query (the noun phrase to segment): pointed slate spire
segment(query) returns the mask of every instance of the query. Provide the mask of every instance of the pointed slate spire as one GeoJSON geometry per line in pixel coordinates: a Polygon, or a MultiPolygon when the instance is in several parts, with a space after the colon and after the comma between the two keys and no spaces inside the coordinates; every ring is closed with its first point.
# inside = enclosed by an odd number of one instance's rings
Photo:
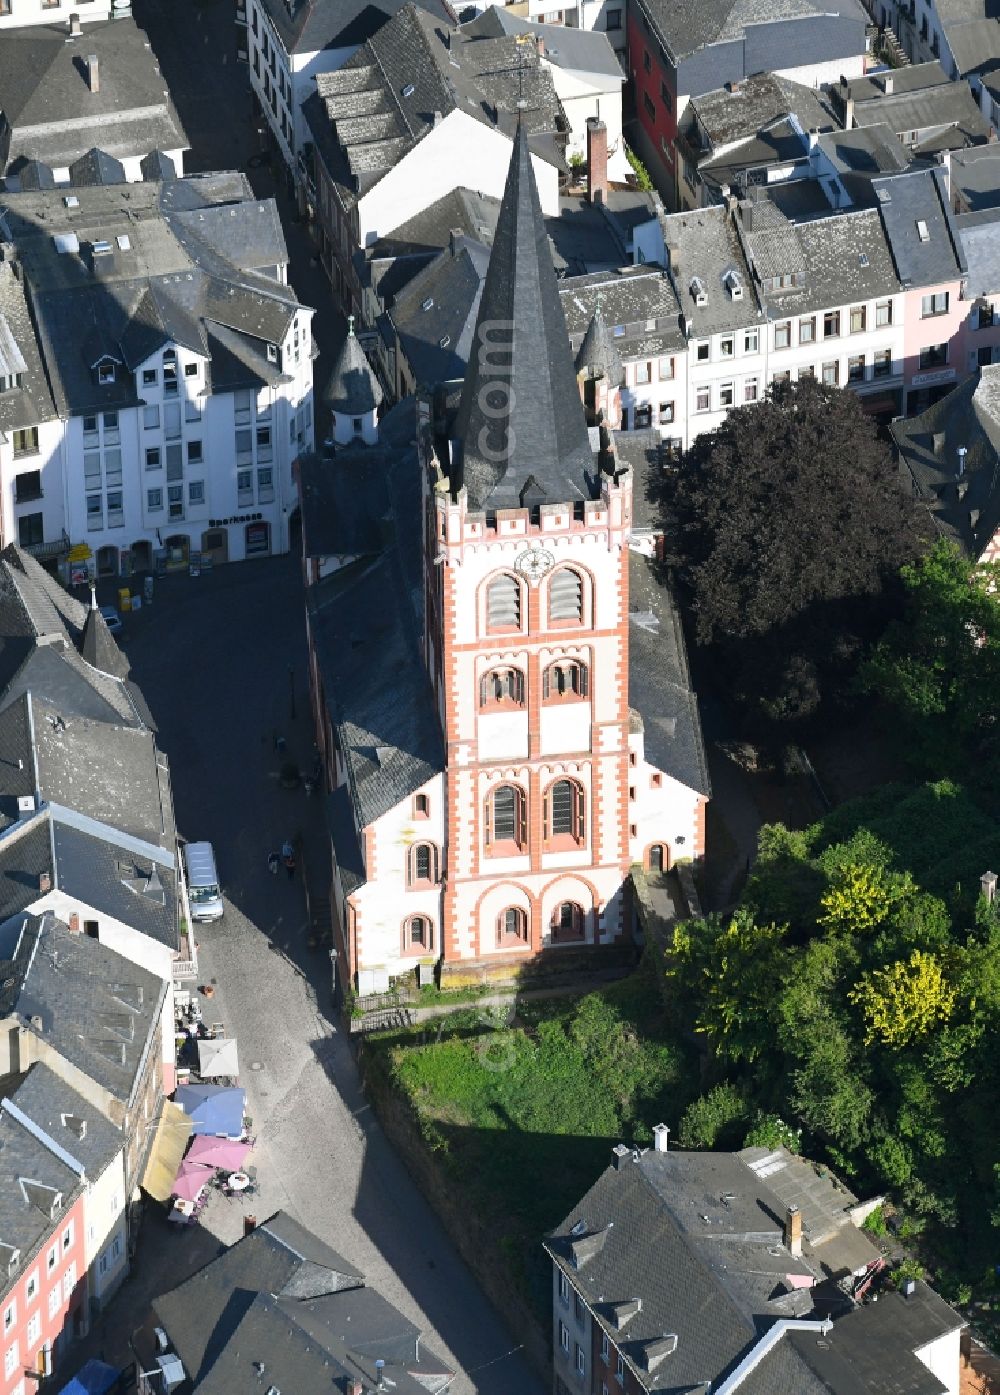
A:
{"type": "Polygon", "coordinates": [[[470,508],[520,507],[523,485],[532,476],[532,496],[553,504],[591,496],[587,477],[594,472],[594,463],[530,156],[526,128],[519,118],[506,185],[498,220],[455,428],[461,461],[458,483],[467,487],[470,508]]]}
{"type": "Polygon", "coordinates": [[[121,679],[126,678],[130,670],[130,666],[125,656],[116,644],[98,607],[96,599],[96,587],[91,584],[91,603],[80,641],[81,656],[93,667],[102,672],[121,679]]]}
{"type": "Polygon", "coordinates": [[[324,401],[332,412],[349,416],[360,416],[376,411],[383,398],[381,387],[354,332],[353,316],[350,316],[348,332],[330,376],[324,395],[324,401]]]}
{"type": "Polygon", "coordinates": [[[599,299],[575,362],[576,372],[590,379],[602,378],[612,387],[619,387],[622,376],[622,362],[613,338],[604,319],[601,303],[599,299]]]}

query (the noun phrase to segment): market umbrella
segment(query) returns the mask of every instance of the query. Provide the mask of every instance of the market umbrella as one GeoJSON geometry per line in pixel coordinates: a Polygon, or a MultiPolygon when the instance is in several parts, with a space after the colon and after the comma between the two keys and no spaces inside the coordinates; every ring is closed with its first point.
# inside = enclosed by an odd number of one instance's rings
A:
{"type": "Polygon", "coordinates": [[[209,1166],[185,1159],[179,1170],[172,1187],[172,1195],[188,1201],[195,1201],[204,1187],[213,1178],[213,1169],[209,1166]]]}
{"type": "Polygon", "coordinates": [[[235,1171],[240,1168],[251,1148],[251,1144],[216,1137],[202,1136],[194,1139],[185,1161],[197,1164],[206,1164],[214,1168],[235,1171]]]}
{"type": "Polygon", "coordinates": [[[239,1073],[237,1042],[236,1038],[207,1038],[198,1040],[199,1073],[203,1078],[216,1077],[237,1077],[239,1073]]]}
{"type": "Polygon", "coordinates": [[[238,1139],[242,1133],[245,1102],[245,1092],[242,1088],[217,1086],[208,1084],[180,1085],[175,1094],[175,1101],[192,1118],[193,1132],[197,1135],[216,1135],[238,1139]]]}

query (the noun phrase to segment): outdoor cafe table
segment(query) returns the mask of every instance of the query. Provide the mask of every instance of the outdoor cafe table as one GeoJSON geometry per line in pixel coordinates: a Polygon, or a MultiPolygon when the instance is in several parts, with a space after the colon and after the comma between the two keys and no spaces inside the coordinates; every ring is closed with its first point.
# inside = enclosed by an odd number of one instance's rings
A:
{"type": "Polygon", "coordinates": [[[168,1219],[173,1222],[180,1223],[186,1222],[194,1215],[195,1207],[193,1202],[180,1198],[175,1199],[173,1207],[169,1214],[168,1219]]]}
{"type": "Polygon", "coordinates": [[[240,1172],[236,1172],[229,1175],[228,1180],[228,1185],[231,1190],[235,1192],[240,1192],[247,1189],[251,1183],[251,1179],[246,1173],[240,1172]]]}

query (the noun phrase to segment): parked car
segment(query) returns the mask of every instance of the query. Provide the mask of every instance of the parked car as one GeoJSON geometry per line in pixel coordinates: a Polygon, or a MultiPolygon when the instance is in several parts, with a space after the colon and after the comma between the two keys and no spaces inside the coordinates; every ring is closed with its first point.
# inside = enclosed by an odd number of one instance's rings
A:
{"type": "Polygon", "coordinates": [[[224,915],[224,907],[212,845],[206,841],[186,843],[183,850],[185,862],[192,919],[197,922],[218,920],[224,915]]]}
{"type": "Polygon", "coordinates": [[[100,613],[105,621],[109,631],[113,635],[117,635],[123,631],[123,623],[119,612],[115,607],[108,605],[104,605],[100,607],[100,613]]]}

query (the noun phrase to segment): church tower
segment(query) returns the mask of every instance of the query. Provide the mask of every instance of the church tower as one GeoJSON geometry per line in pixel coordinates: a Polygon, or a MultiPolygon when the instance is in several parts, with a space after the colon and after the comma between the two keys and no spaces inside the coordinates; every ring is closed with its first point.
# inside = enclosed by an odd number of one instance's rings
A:
{"type": "Polygon", "coordinates": [[[444,795],[447,859],[442,908],[442,980],[454,982],[474,960],[492,972],[551,948],[612,943],[627,934],[623,891],[629,868],[628,538],[631,525],[631,474],[617,465],[599,409],[607,409],[606,386],[616,387],[613,363],[596,363],[601,325],[594,325],[594,364],[580,364],[581,377],[601,383],[601,401],[591,392],[589,427],[569,343],[523,123],[519,122],[460,404],[430,463],[425,540],[425,647],[445,739],[444,795]]]}

